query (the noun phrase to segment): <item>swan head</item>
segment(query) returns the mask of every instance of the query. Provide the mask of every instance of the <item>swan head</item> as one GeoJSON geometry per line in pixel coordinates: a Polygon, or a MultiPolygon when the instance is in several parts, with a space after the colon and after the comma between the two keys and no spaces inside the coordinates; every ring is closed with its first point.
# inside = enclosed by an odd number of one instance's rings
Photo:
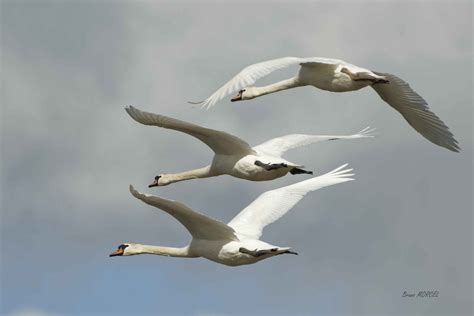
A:
{"type": "Polygon", "coordinates": [[[129,247],[133,244],[129,243],[124,243],[120,245],[119,245],[116,250],[109,255],[109,257],[120,256],[126,256],[131,255],[129,247]]]}
{"type": "Polygon", "coordinates": [[[252,99],[256,97],[256,94],[255,87],[246,87],[248,88],[241,89],[236,96],[231,99],[231,102],[246,100],[248,100],[252,99]]]}
{"type": "Polygon", "coordinates": [[[127,242],[128,243],[123,243],[118,246],[116,250],[109,255],[109,257],[122,256],[130,256],[144,253],[143,245],[135,243],[127,242]]]}
{"type": "Polygon", "coordinates": [[[154,182],[152,183],[148,186],[149,188],[159,186],[163,186],[169,184],[165,182],[164,179],[163,175],[159,175],[154,178],[154,182]]]}

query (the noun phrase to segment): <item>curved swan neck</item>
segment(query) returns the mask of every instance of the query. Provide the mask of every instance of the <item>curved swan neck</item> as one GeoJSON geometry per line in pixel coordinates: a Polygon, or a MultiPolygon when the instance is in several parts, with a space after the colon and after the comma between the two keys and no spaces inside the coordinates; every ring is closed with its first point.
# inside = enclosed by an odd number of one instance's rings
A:
{"type": "Polygon", "coordinates": [[[191,255],[189,251],[189,246],[179,248],[171,247],[167,247],[148,245],[136,244],[135,248],[131,254],[135,255],[142,254],[149,254],[165,256],[176,257],[196,257],[191,255]]]}
{"type": "Polygon", "coordinates": [[[166,183],[167,184],[187,180],[199,178],[205,178],[214,176],[215,175],[211,173],[211,169],[209,165],[205,167],[191,170],[179,173],[162,175],[163,179],[161,179],[161,181],[166,183]]]}
{"type": "Polygon", "coordinates": [[[287,79],[266,86],[260,87],[255,87],[254,90],[255,97],[256,97],[276,92],[297,87],[304,85],[300,83],[297,77],[287,79]]]}

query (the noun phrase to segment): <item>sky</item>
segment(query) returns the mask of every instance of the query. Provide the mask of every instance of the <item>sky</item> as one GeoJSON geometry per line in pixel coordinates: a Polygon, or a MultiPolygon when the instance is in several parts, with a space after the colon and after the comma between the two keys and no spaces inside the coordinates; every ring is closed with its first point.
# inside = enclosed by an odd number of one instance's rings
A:
{"type": "MultiPolygon", "coordinates": [[[[473,189],[472,2],[468,1],[248,2],[219,2],[1,1],[1,9],[1,267],[1,315],[349,315],[472,315],[472,231],[473,189]],[[147,256],[112,258],[107,257],[122,241],[168,246],[185,246],[191,238],[186,230],[168,214],[137,201],[127,192],[130,183],[139,190],[179,201],[214,218],[228,221],[263,192],[307,179],[308,175],[294,175],[259,184],[226,176],[182,182],[162,188],[146,188],[155,175],[203,167],[213,158],[208,147],[187,135],[137,124],[123,110],[128,105],[232,133],[255,145],[274,137],[290,134],[350,134],[369,126],[377,128],[377,138],[321,143],[289,151],[284,158],[300,163],[319,175],[348,162],[354,169],[357,180],[310,193],[284,217],[264,230],[263,241],[293,248],[300,256],[280,256],[249,266],[227,267],[202,259],[187,259],[147,256]],[[451,128],[463,151],[452,153],[425,140],[370,89],[337,94],[306,87],[277,93],[245,102],[231,103],[226,98],[209,111],[192,108],[186,101],[204,99],[246,65],[283,56],[338,58],[372,70],[393,73],[407,81],[429,104],[432,110],[451,128]],[[439,290],[439,298],[403,298],[403,291],[414,292],[439,290]]],[[[257,83],[263,85],[292,76],[296,67],[275,73],[257,83]]]]}

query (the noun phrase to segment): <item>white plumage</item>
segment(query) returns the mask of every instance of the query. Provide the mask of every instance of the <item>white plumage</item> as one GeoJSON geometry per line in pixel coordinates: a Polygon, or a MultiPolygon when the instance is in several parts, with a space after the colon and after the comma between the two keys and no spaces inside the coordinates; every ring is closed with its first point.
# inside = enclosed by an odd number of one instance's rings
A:
{"type": "Polygon", "coordinates": [[[179,248],[143,245],[135,243],[123,243],[111,256],[125,255],[152,254],[179,257],[203,257],[221,264],[232,266],[251,264],[270,257],[281,254],[295,254],[290,247],[283,247],[275,246],[260,240],[263,228],[279,219],[303,198],[309,192],[328,186],[353,180],[350,173],[353,169],[343,169],[348,165],[343,165],[327,174],[274,190],[266,192],[261,195],[227,224],[194,211],[181,203],[138,192],[130,185],[130,191],[133,196],[152,206],[159,208],[176,218],[191,234],[192,240],[188,246],[179,248]]]}
{"type": "Polygon", "coordinates": [[[238,234],[241,239],[258,239],[261,237],[263,228],[279,219],[289,211],[294,206],[309,192],[328,186],[352,180],[350,177],[354,175],[350,173],[353,169],[344,169],[347,165],[347,163],[330,172],[321,176],[303,181],[298,183],[281,188],[265,192],[261,195],[228,223],[238,234]]]}
{"type": "Polygon", "coordinates": [[[312,173],[301,169],[303,165],[291,162],[280,157],[289,149],[325,140],[352,139],[372,137],[373,129],[367,128],[356,134],[345,136],[305,135],[297,134],[284,136],[270,140],[253,148],[246,142],[235,136],[221,131],[210,129],[161,115],[141,111],[129,105],[125,110],[136,121],[146,125],[156,126],[182,132],[197,138],[209,146],[215,154],[211,164],[206,167],[174,174],[160,174],[151,186],[161,186],[184,180],[217,176],[226,174],[239,178],[252,181],[263,181],[272,180],[284,176],[288,173],[297,174],[312,173]]]}
{"type": "Polygon", "coordinates": [[[400,113],[414,129],[431,142],[455,152],[460,150],[457,141],[442,120],[428,108],[427,102],[410,87],[406,82],[392,74],[376,72],[350,64],[341,60],[315,57],[307,58],[285,57],[251,65],[246,67],[205,100],[191,103],[200,105],[204,108],[209,108],[228,95],[239,92],[231,101],[247,100],[267,94],[303,86],[313,86],[320,89],[335,92],[344,92],[357,90],[370,85],[383,100],[400,113]],[[252,85],[258,80],[277,70],[289,67],[300,64],[300,69],[296,76],[264,87],[253,87],[252,85]]]}

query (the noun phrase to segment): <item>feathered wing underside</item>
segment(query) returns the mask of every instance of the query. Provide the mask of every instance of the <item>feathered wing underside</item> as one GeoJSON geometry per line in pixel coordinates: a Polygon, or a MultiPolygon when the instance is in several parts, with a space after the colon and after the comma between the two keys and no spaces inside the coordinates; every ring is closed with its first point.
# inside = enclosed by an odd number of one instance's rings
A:
{"type": "Polygon", "coordinates": [[[221,131],[205,128],[197,125],[161,115],[142,111],[132,106],[130,106],[125,108],[128,114],[136,121],[142,124],[170,129],[182,132],[197,138],[207,145],[217,154],[231,155],[234,154],[248,154],[253,152],[249,144],[237,137],[221,131]]]}
{"type": "Polygon", "coordinates": [[[164,199],[159,197],[138,192],[131,184],[130,186],[130,191],[133,196],[147,204],[158,208],[168,213],[181,223],[190,233],[195,239],[214,240],[237,240],[234,229],[222,222],[199,213],[193,210],[181,203],[176,201],[164,199]]]}
{"type": "Polygon", "coordinates": [[[215,105],[219,100],[244,88],[253,85],[257,80],[262,78],[277,70],[283,69],[294,65],[317,64],[337,64],[342,62],[341,60],[314,57],[308,58],[285,57],[281,58],[257,63],[246,67],[205,100],[198,102],[189,102],[193,104],[199,104],[203,108],[209,108],[215,105]]]}
{"type": "Polygon", "coordinates": [[[260,238],[264,227],[276,221],[286,213],[304,197],[309,192],[328,186],[353,180],[350,173],[353,169],[343,169],[348,165],[346,164],[326,174],[288,186],[274,190],[268,191],[261,195],[228,223],[236,232],[239,238],[256,239],[260,238]]]}
{"type": "Polygon", "coordinates": [[[381,98],[400,113],[412,127],[427,139],[433,143],[452,151],[458,152],[460,149],[457,141],[449,129],[441,119],[429,109],[427,102],[410,87],[406,82],[394,75],[386,73],[373,72],[378,75],[385,76],[390,82],[386,84],[378,84],[372,85],[373,88],[381,98]]]}
{"type": "Polygon", "coordinates": [[[293,134],[280,137],[269,140],[259,145],[252,147],[258,153],[262,153],[273,156],[280,157],[287,151],[291,149],[307,145],[318,142],[331,140],[348,139],[366,138],[375,137],[372,133],[376,130],[367,126],[366,128],[355,134],[351,135],[315,135],[293,134]]]}

